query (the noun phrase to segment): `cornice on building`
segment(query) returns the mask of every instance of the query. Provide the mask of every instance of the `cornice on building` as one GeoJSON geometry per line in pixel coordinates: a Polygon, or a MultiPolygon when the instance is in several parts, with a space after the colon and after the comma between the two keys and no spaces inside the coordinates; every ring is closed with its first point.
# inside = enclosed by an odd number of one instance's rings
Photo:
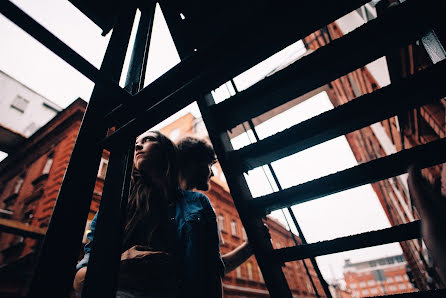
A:
{"type": "MultiPolygon", "coordinates": [[[[32,151],[34,156],[36,155],[42,155],[35,153],[39,151],[48,151],[51,146],[44,146],[43,144],[46,140],[55,144],[54,136],[63,132],[68,127],[73,124],[73,118],[77,118],[77,120],[81,120],[85,111],[87,104],[83,99],[78,98],[64,110],[60,112],[52,119],[38,130],[30,137],[21,144],[14,154],[9,154],[0,164],[0,176],[7,173],[9,177],[16,174],[11,172],[11,167],[16,166],[17,161],[25,159],[32,151]]],[[[22,160],[20,164],[24,164],[22,160]]]]}

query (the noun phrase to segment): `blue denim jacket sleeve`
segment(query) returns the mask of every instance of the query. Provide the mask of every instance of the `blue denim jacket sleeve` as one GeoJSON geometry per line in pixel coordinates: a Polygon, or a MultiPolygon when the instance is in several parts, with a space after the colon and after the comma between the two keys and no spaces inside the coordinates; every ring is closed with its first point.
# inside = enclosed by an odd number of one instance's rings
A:
{"type": "Polygon", "coordinates": [[[96,213],[90,225],[90,231],[87,233],[87,237],[89,241],[84,247],[84,256],[82,260],[76,265],[76,270],[78,270],[82,268],[87,266],[89,261],[90,253],[93,242],[95,232],[95,228],[98,214],[96,213]]]}
{"type": "Polygon", "coordinates": [[[184,267],[185,279],[185,292],[194,297],[215,297],[215,291],[219,289],[220,277],[224,272],[224,265],[220,255],[218,231],[216,216],[208,198],[203,194],[194,192],[193,195],[200,208],[190,207],[194,204],[186,204],[185,208],[188,209],[185,215],[184,233],[185,237],[184,241],[185,249],[184,267]]]}
{"type": "Polygon", "coordinates": [[[218,225],[216,215],[214,210],[207,196],[202,194],[201,198],[207,225],[206,238],[208,242],[209,246],[209,250],[212,256],[212,260],[215,264],[217,272],[222,276],[224,275],[225,269],[224,263],[221,257],[220,252],[220,242],[218,225]]]}

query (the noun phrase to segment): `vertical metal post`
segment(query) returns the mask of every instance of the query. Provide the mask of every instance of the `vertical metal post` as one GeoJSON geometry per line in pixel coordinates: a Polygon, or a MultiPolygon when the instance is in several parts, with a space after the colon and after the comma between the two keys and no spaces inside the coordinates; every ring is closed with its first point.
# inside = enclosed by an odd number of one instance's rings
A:
{"type": "Polygon", "coordinates": [[[230,188],[234,203],[239,213],[240,217],[249,239],[252,241],[255,255],[271,297],[292,297],[290,289],[281,267],[280,263],[276,262],[267,255],[272,252],[273,248],[271,242],[259,231],[258,227],[263,225],[261,218],[256,218],[252,216],[244,209],[245,201],[252,199],[249,189],[243,174],[236,174],[231,169],[230,161],[226,159],[226,152],[233,150],[228,134],[225,132],[218,132],[216,129],[217,126],[209,111],[208,107],[215,103],[213,98],[209,93],[201,99],[197,101],[211,140],[219,160],[220,164],[226,173],[227,181],[230,188]]]}
{"type": "MultiPolygon", "coordinates": [[[[97,171],[102,153],[102,148],[97,147],[96,143],[106,135],[107,127],[103,125],[103,110],[109,98],[117,96],[111,93],[100,85],[96,85],[94,89],[81,126],[59,194],[41,250],[29,291],[29,297],[68,297],[75,272],[75,267],[79,254],[86,221],[89,211],[93,190],[96,180],[97,171]]],[[[119,81],[134,18],[134,8],[123,13],[115,27],[101,66],[101,72],[111,77],[114,82],[119,81]]]]}
{"type": "Polygon", "coordinates": [[[127,146],[125,142],[120,148],[114,147],[110,155],[109,164],[100,205],[97,221],[94,241],[88,266],[84,288],[82,293],[82,297],[112,297],[116,296],[119,267],[120,263],[122,227],[124,226],[124,220],[122,210],[125,210],[128,194],[128,187],[124,186],[128,183],[132,168],[129,164],[129,159],[133,160],[133,146],[127,146]]]}
{"type": "MultiPolygon", "coordinates": [[[[85,284],[82,294],[83,298],[94,297],[116,297],[122,240],[122,235],[126,219],[126,210],[130,184],[130,180],[133,164],[134,140],[130,137],[130,141],[116,144],[112,149],[100,207],[98,215],[94,244],[92,248],[85,284]]],[[[125,85],[129,88],[132,94],[136,93],[142,88],[147,60],[155,7],[154,2],[152,6],[147,8],[142,11],[135,40],[125,85]]]]}
{"type": "Polygon", "coordinates": [[[151,2],[152,6],[141,8],[141,15],[135,39],[135,41],[131,57],[129,69],[126,79],[125,86],[124,88],[133,94],[142,89],[145,75],[149,50],[154,17],[155,9],[155,4],[151,2]]]}

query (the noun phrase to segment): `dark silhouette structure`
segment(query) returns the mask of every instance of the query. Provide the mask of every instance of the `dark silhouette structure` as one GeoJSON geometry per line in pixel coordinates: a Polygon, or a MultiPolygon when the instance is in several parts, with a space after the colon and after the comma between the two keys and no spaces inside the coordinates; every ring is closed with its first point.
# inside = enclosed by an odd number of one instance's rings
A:
{"type": "MultiPolygon", "coordinates": [[[[305,37],[368,2],[364,0],[314,1],[258,1],[254,3],[245,1],[210,2],[198,1],[159,1],[182,62],[143,89],[142,75],[145,71],[155,4],[150,1],[70,1],[106,32],[114,29],[100,70],[94,67],[9,1],[2,1],[0,11],[7,17],[97,84],[86,111],[42,246],[29,293],[29,297],[65,297],[69,292],[103,148],[110,151],[108,172],[104,185],[96,232],[96,236],[82,297],[112,297],[116,290],[123,217],[126,206],[135,137],[193,101],[197,101],[211,140],[228,183],[236,207],[253,248],[271,297],[291,297],[291,292],[282,269],[283,263],[354,249],[420,238],[419,220],[385,229],[306,245],[301,234],[304,245],[275,249],[260,231],[263,216],[270,212],[351,188],[396,176],[406,172],[409,164],[414,163],[423,168],[446,162],[446,139],[440,139],[363,163],[355,167],[283,190],[267,195],[253,199],[243,175],[247,170],[263,165],[411,109],[436,101],[446,94],[446,86],[442,82],[446,68],[446,61],[440,59],[434,64],[406,77],[392,80],[392,84],[348,102],[336,108],[267,138],[233,151],[227,131],[241,123],[248,122],[255,117],[321,86],[419,39],[433,58],[444,56],[444,2],[412,0],[387,8],[389,1],[384,1],[384,11],[380,16],[349,34],[335,40],[243,91],[218,104],[214,102],[211,91],[239,74],[292,43],[305,37]],[[136,7],[142,11],[125,88],[121,88],[115,83],[119,80],[134,18],[136,7]]],[[[444,289],[418,295],[445,295],[444,289]]],[[[323,282],[326,296],[331,296],[323,282]]],[[[294,225],[300,229],[292,215],[294,225]]]]}

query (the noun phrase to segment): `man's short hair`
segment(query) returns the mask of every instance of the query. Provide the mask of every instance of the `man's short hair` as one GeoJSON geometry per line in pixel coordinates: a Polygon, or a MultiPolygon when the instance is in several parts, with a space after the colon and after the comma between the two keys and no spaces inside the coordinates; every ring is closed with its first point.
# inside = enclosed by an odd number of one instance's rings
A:
{"type": "Polygon", "coordinates": [[[207,141],[194,137],[185,137],[177,142],[178,149],[179,153],[180,163],[184,165],[191,163],[199,163],[201,162],[210,164],[214,163],[217,159],[213,148],[207,141]]]}

